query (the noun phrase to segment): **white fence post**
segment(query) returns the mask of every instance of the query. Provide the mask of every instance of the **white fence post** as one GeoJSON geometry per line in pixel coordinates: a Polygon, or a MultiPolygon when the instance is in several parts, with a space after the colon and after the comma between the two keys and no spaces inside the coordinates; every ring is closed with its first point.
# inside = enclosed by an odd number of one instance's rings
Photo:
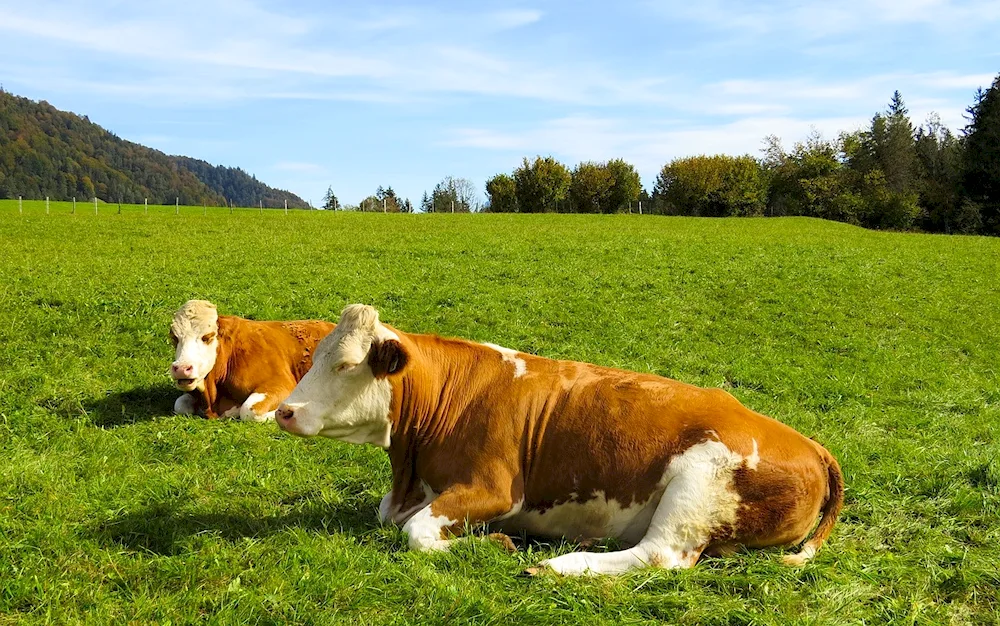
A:
{"type": "Polygon", "coordinates": [[[19,210],[19,214],[23,214],[23,205],[22,196],[18,197],[19,204],[18,202],[19,210]]]}
{"type": "Polygon", "coordinates": [[[284,200],[284,201],[284,208],[285,214],[287,217],[288,209],[287,199],[284,200]]]}
{"type": "Polygon", "coordinates": [[[47,195],[46,198],[46,215],[49,215],[50,209],[49,201],[49,197],[47,195]]]}
{"type": "Polygon", "coordinates": [[[642,215],[642,208],[641,199],[638,203],[638,209],[639,215],[642,215]]]}
{"type": "Polygon", "coordinates": [[[73,203],[72,214],[75,214],[76,208],[76,199],[77,198],[73,197],[73,203]]]}
{"type": "Polygon", "coordinates": [[[144,214],[148,214],[148,198],[145,198],[144,201],[144,214]]]}
{"type": "Polygon", "coordinates": [[[262,216],[263,209],[262,204],[262,200],[260,200],[259,203],[260,209],[259,207],[259,212],[262,216]]]}
{"type": "Polygon", "coordinates": [[[98,204],[96,196],[94,196],[94,205],[95,215],[99,214],[98,213],[98,204]]]}
{"type": "Polygon", "coordinates": [[[179,215],[179,197],[175,197],[175,215],[179,215]]]}

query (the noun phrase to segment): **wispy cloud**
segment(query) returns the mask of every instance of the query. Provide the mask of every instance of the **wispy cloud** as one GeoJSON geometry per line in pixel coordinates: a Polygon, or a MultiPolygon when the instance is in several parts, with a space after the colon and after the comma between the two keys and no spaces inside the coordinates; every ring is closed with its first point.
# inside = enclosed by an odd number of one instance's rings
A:
{"type": "Polygon", "coordinates": [[[757,155],[766,136],[775,134],[791,142],[802,139],[814,129],[829,137],[836,137],[840,131],[858,128],[867,121],[864,117],[833,117],[804,120],[790,117],[762,117],[746,118],[723,124],[679,124],[654,120],[637,121],[616,118],[572,117],[551,120],[528,129],[509,131],[467,128],[455,130],[447,145],[510,152],[513,163],[518,155],[551,154],[571,164],[590,160],[599,161],[620,157],[633,162],[647,180],[653,178],[662,166],[671,159],[689,155],[724,153],[757,155]]]}
{"type": "MultiPolygon", "coordinates": [[[[764,0],[748,3],[737,0],[628,0],[618,3],[507,3],[491,0],[469,7],[431,0],[417,5],[385,0],[365,4],[304,2],[293,7],[270,0],[149,0],[132,4],[111,0],[0,0],[0,78],[7,87],[86,113],[117,132],[127,130],[157,146],[267,172],[279,184],[320,196],[334,173],[361,196],[396,180],[431,188],[443,174],[483,179],[533,153],[552,153],[569,162],[621,157],[633,160],[648,177],[670,158],[701,152],[755,153],[764,135],[777,134],[794,143],[815,127],[831,135],[863,125],[900,88],[917,123],[934,109],[952,129],[963,125],[962,113],[976,87],[989,85],[995,70],[990,43],[1000,19],[1000,3],[995,0],[764,0]],[[186,124],[205,122],[196,133],[166,131],[170,141],[148,122],[152,110],[186,124]],[[276,164],[275,155],[295,155],[276,164]]],[[[423,190],[393,186],[406,196],[419,197],[423,190]]]]}
{"type": "Polygon", "coordinates": [[[537,10],[505,10],[486,15],[487,20],[493,23],[496,28],[502,29],[517,28],[538,22],[542,17],[542,12],[537,10]]]}

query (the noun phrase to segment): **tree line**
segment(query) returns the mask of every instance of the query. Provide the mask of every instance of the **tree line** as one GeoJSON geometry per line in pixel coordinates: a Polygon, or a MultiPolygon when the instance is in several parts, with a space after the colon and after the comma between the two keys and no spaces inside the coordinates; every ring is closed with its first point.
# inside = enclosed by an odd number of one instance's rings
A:
{"type": "MultiPolygon", "coordinates": [[[[661,168],[651,193],[643,189],[635,167],[621,159],[580,163],[572,169],[550,156],[525,159],[511,174],[499,173],[485,182],[486,204],[479,205],[474,185],[466,179],[446,178],[419,202],[424,212],[615,213],[640,210],[649,214],[695,216],[809,216],[851,223],[871,228],[953,233],[1000,234],[1000,75],[987,90],[979,89],[967,113],[968,125],[956,136],[934,113],[920,126],[914,126],[900,92],[895,92],[885,110],[874,115],[867,127],[828,139],[815,132],[788,150],[775,135],[765,138],[762,156],[703,155],[674,159],[661,168]]],[[[382,187],[375,196],[354,209],[382,210],[382,187]]],[[[397,205],[389,187],[388,211],[410,211],[397,205]]],[[[326,202],[326,208],[342,208],[326,202]]]]}

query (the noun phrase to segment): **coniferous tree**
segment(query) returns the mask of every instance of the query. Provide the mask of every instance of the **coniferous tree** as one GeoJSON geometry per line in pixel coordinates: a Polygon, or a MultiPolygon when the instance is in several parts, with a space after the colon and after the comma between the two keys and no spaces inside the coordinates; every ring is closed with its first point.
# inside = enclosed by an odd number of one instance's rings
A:
{"type": "Polygon", "coordinates": [[[964,132],[965,155],[964,163],[963,186],[968,202],[965,206],[971,210],[978,209],[982,217],[983,227],[989,234],[1000,235],[1000,76],[999,74],[987,91],[979,90],[976,95],[974,104],[968,109],[969,123],[964,132]]]}
{"type": "Polygon", "coordinates": [[[327,210],[337,210],[341,207],[339,201],[333,191],[331,185],[325,194],[323,198],[324,203],[323,208],[327,210]]]}

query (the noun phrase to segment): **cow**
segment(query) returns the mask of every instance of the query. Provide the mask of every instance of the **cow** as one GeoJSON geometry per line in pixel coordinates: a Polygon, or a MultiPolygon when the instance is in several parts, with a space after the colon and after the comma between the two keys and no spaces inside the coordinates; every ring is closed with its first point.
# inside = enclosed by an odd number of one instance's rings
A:
{"type": "Polygon", "coordinates": [[[190,300],[180,307],[174,316],[170,327],[170,338],[175,348],[175,358],[170,368],[170,374],[177,388],[185,392],[175,401],[174,410],[177,414],[201,414],[208,418],[237,417],[244,421],[262,422],[273,418],[274,410],[288,395],[312,365],[313,352],[320,340],[332,331],[335,325],[325,321],[253,321],[234,316],[219,316],[215,305],[205,300],[190,300]]]}
{"type": "Polygon", "coordinates": [[[392,472],[392,488],[378,506],[379,518],[403,525],[411,550],[446,550],[467,528],[485,524],[504,532],[576,539],[617,538],[625,549],[602,553],[575,551],[543,561],[530,575],[550,570],[566,575],[617,574],[637,567],[690,568],[704,555],[728,555],[741,548],[804,546],[783,560],[797,566],[810,560],[831,532],[843,503],[843,482],[838,462],[825,448],[778,421],[751,411],[722,389],[705,389],[662,377],[576,362],[543,358],[488,344],[403,332],[381,323],[376,309],[353,304],[344,309],[335,331],[317,346],[316,363],[276,411],[277,426],[293,435],[328,437],[348,442],[373,444],[387,450],[392,472]]]}

